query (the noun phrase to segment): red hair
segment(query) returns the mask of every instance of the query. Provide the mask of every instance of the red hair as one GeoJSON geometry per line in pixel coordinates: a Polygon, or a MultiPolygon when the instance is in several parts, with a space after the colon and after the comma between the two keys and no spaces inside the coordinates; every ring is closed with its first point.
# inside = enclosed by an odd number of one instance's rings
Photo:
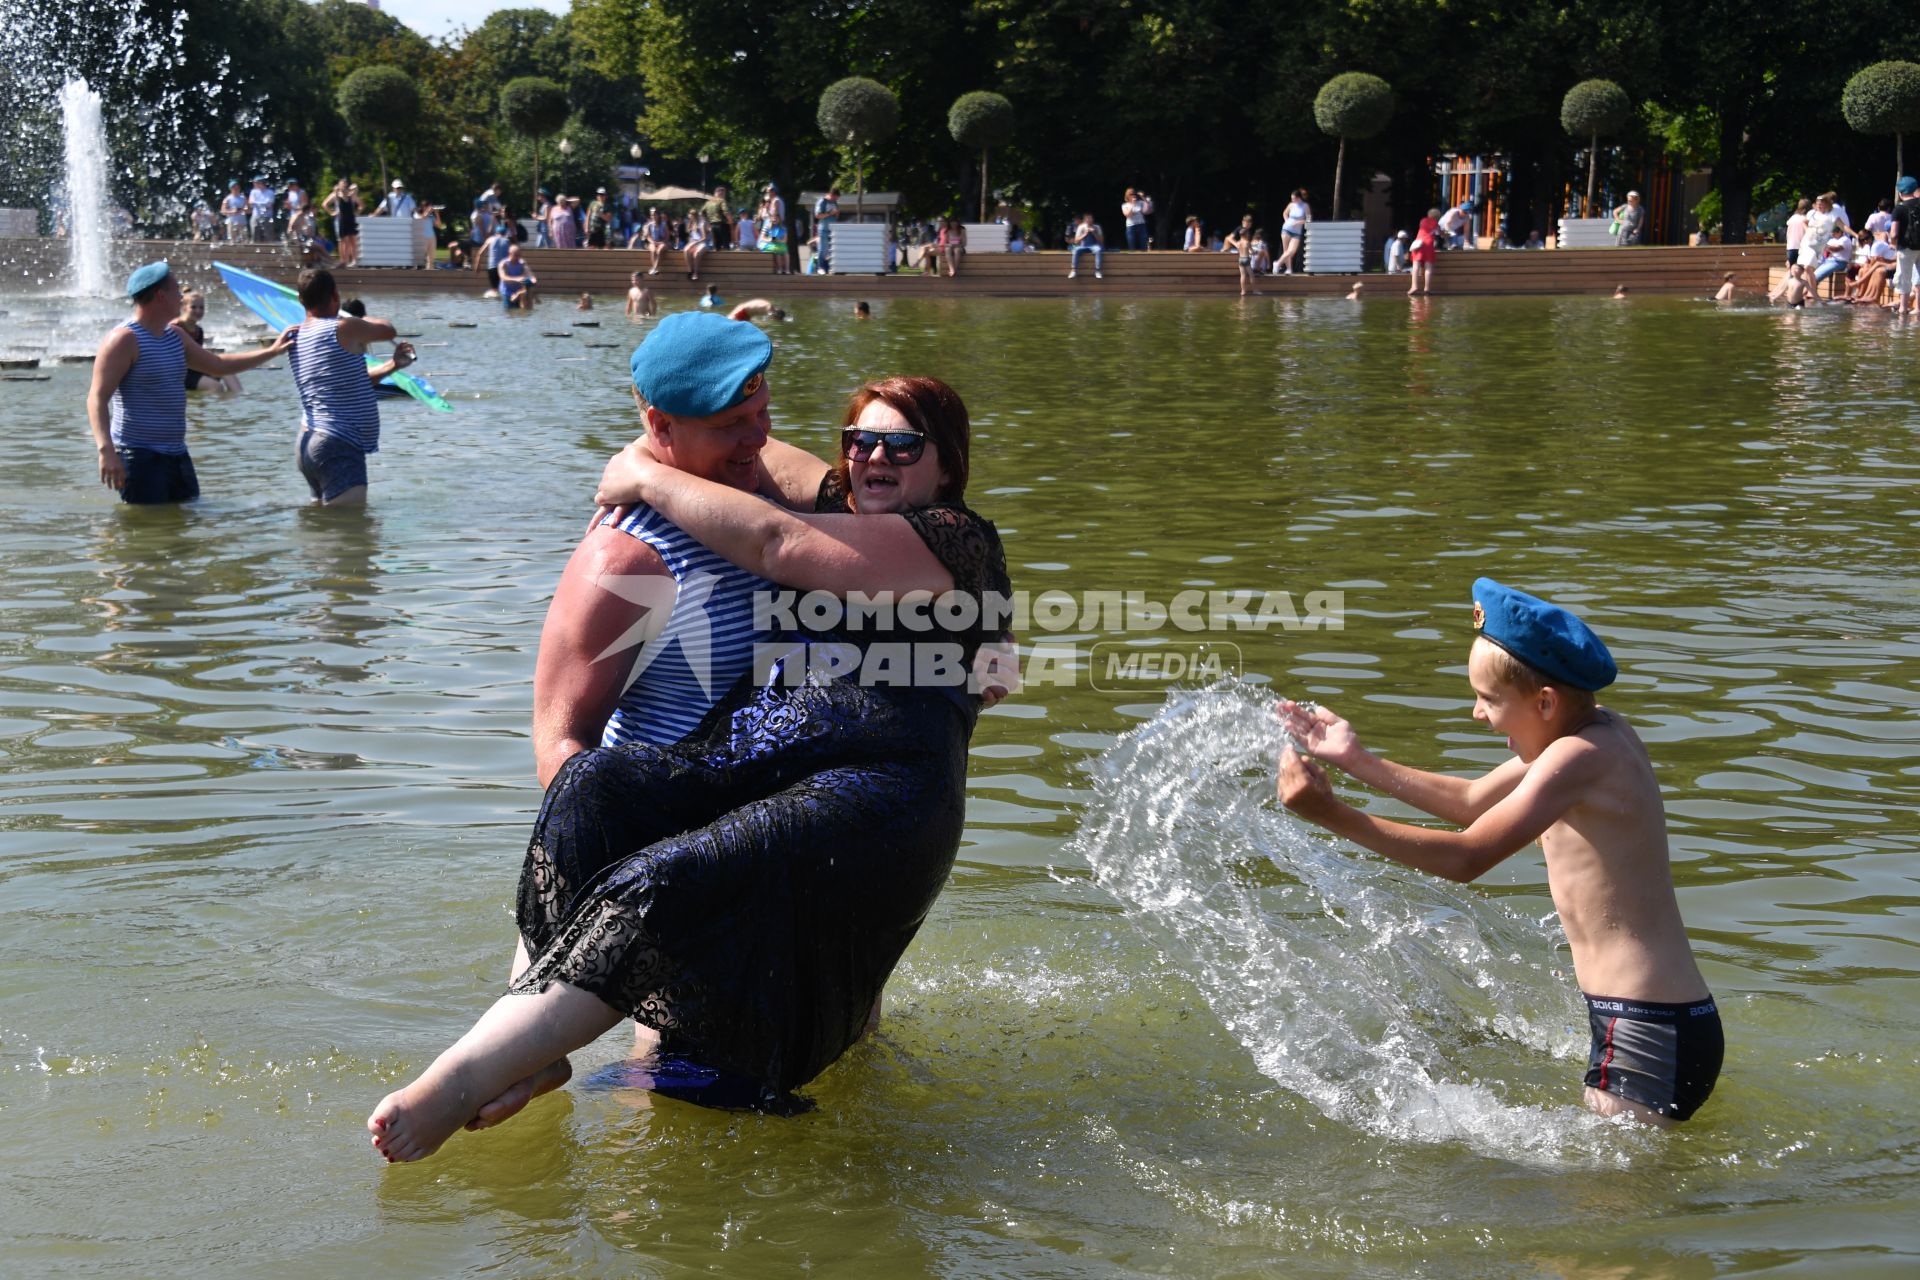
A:
{"type": "MultiPolygon", "coordinates": [[[[939,502],[959,502],[964,494],[969,472],[970,420],[964,403],[950,386],[932,377],[896,376],[868,381],[853,393],[843,417],[843,426],[855,425],[864,411],[873,401],[883,402],[900,414],[912,428],[921,431],[932,445],[947,478],[934,495],[939,502]]],[[[850,493],[849,464],[843,447],[833,467],[838,489],[850,493]]]]}

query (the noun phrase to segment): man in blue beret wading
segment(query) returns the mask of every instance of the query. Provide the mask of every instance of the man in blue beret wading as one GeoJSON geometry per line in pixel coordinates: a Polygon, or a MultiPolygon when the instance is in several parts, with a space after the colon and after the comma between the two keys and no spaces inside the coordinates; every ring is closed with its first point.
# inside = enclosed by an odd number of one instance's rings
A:
{"type": "MultiPolygon", "coordinates": [[[[749,667],[754,639],[750,597],[766,583],[712,553],[648,507],[594,524],[575,550],[563,574],[544,624],[535,673],[534,740],[538,780],[544,787],[567,758],[581,750],[630,742],[672,743],[682,738],[749,667]]],[[[770,483],[761,460],[770,432],[768,368],[773,344],[759,329],[711,313],[685,312],[663,319],[631,356],[632,386],[650,450],[662,463],[749,492],[770,483]]]]}
{"type": "Polygon", "coordinates": [[[1537,839],[1545,856],[1550,890],[1570,945],[1576,975],[1588,1006],[1591,1042],[1584,1100],[1591,1110],[1663,1126],[1689,1118],[1713,1091],[1724,1047],[1719,1014],[1692,954],[1674,894],[1662,799],[1643,743],[1622,717],[1597,704],[1593,692],[1613,682],[1617,667],[1599,638],[1573,613],[1484,577],[1473,584],[1476,637],[1467,660],[1475,716],[1505,736],[1516,757],[1477,779],[1429,773],[1379,758],[1363,748],[1349,723],[1325,709],[1284,701],[1278,707],[1283,726],[1307,753],[1406,803],[1464,828],[1457,831],[1424,828],[1371,817],[1335,798],[1323,769],[1288,746],[1281,755],[1278,786],[1283,803],[1297,814],[1396,862],[1464,883],[1476,878],[1537,839]]]}
{"type": "MultiPolygon", "coordinates": [[[[631,744],[668,745],[682,740],[753,666],[756,644],[773,638],[774,622],[755,607],[779,588],[717,555],[651,507],[642,506],[597,517],[567,564],[546,616],[536,659],[533,732],[538,780],[544,789],[568,759],[584,749],[631,744]]],[[[820,464],[803,450],[769,438],[771,340],[756,326],[706,311],[688,311],[664,318],[632,355],[634,397],[646,429],[645,445],[656,460],[683,471],[801,509],[812,509],[819,487],[820,464]]],[[[486,1128],[515,1114],[534,1097],[566,1083],[571,1069],[564,1059],[521,1081],[481,1108],[469,1127],[486,1128]]],[[[1017,667],[997,664],[985,646],[982,694],[989,706],[1017,683],[1017,667]]],[[[657,1032],[636,1023],[636,1052],[644,1055],[658,1045],[657,1032]]],[[[516,978],[528,962],[522,942],[513,965],[516,978]]]]}
{"type": "Polygon", "coordinates": [[[226,378],[258,367],[286,350],[289,341],[284,335],[271,345],[245,355],[215,355],[169,322],[181,313],[181,288],[165,260],[144,265],[130,275],[126,289],[135,309],[133,317],[108,333],[97,349],[87,407],[102,483],[118,491],[125,502],[150,504],[189,501],[199,496],[196,474],[186,446],[186,371],[226,378]]]}
{"type": "MultiPolygon", "coordinates": [[[[771,585],[713,553],[654,510],[645,506],[596,519],[571,556],[549,607],[537,652],[533,728],[537,778],[543,789],[571,756],[585,749],[634,743],[669,745],[685,737],[750,668],[757,640],[754,596],[771,585]]],[[[741,490],[777,489],[778,477],[761,460],[769,438],[771,340],[756,328],[706,311],[671,314],[635,349],[631,361],[633,389],[651,453],[668,465],[741,490]]],[[[570,1077],[570,1066],[562,1059],[482,1107],[474,1128],[498,1123],[570,1077]]],[[[654,1032],[637,1024],[636,1052],[647,1053],[657,1041],[654,1032]]],[[[514,975],[528,963],[523,942],[516,951],[514,975]]]]}

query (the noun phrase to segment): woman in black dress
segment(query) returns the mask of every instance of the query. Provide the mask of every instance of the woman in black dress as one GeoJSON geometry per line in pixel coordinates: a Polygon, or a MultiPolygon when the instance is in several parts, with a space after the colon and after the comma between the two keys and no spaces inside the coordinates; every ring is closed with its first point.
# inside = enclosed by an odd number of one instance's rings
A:
{"type": "Polygon", "coordinates": [[[341,178],[322,204],[333,219],[339,263],[342,268],[356,266],[359,255],[359,235],[358,226],[359,206],[357,186],[341,178]]]}
{"type": "MultiPolygon", "coordinates": [[[[568,761],[550,786],[529,847],[517,904],[525,955],[508,994],[414,1083],[383,1100],[368,1122],[375,1146],[391,1161],[425,1157],[461,1126],[486,1127],[568,1077],[564,1056],[630,1016],[659,1033],[661,1051],[755,1083],[761,1104],[776,1108],[863,1035],[887,978],[944,885],[963,830],[966,749],[980,706],[969,679],[976,650],[1000,636],[1009,586],[997,532],[961,502],[968,474],[969,422],[957,394],[932,378],[893,378],[865,385],[850,403],[838,464],[820,471],[815,512],[803,515],[653,462],[632,448],[610,463],[599,498],[609,504],[643,501],[739,566],[803,592],[941,596],[951,608],[788,636],[783,663],[762,685],[751,674],[692,737],[670,747],[638,745],[582,752],[568,761]]],[[[796,466],[790,450],[768,465],[796,466]]]]}

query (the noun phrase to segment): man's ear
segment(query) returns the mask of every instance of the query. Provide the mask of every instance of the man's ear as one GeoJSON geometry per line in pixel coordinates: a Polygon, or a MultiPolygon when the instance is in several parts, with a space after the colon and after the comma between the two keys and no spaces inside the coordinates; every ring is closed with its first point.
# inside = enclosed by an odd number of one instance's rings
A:
{"type": "Polygon", "coordinates": [[[670,417],[655,407],[645,406],[643,415],[649,438],[659,445],[671,448],[673,441],[673,425],[670,417]]]}

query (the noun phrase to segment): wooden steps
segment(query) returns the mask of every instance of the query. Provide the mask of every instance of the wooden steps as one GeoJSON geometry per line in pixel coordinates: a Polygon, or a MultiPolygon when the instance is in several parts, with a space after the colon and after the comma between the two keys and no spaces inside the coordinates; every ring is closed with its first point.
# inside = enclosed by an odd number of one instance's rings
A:
{"type": "MultiPolygon", "coordinates": [[[[1237,268],[1230,254],[1164,252],[1107,254],[1099,281],[1084,258],[1079,278],[1067,280],[1069,256],[1065,251],[969,255],[954,279],[907,271],[883,276],[775,276],[769,256],[747,251],[717,251],[706,256],[698,283],[687,279],[679,253],[668,254],[648,284],[663,299],[692,299],[712,283],[729,303],[760,295],[781,302],[807,297],[868,298],[1153,296],[1235,298],[1237,268]]],[[[1741,291],[1764,291],[1781,251],[1770,245],[1577,249],[1443,253],[1433,273],[1435,295],[1607,295],[1622,283],[1634,294],[1710,295],[1731,270],[1741,291]]],[[[166,256],[187,281],[207,286],[218,284],[209,264],[216,258],[291,285],[299,269],[281,245],[122,241],[115,245],[116,269],[166,256]]],[[[645,271],[649,255],[639,250],[526,250],[525,257],[548,302],[587,291],[604,299],[624,296],[632,271],[645,271]]],[[[486,289],[483,274],[442,269],[345,269],[334,272],[345,294],[400,291],[479,295],[486,289]]],[[[1405,293],[1407,278],[1374,274],[1261,277],[1256,286],[1265,297],[1343,296],[1357,279],[1365,282],[1368,297],[1389,298],[1405,293]]],[[[0,283],[42,283],[65,274],[66,242],[43,239],[0,240],[0,283]]]]}

